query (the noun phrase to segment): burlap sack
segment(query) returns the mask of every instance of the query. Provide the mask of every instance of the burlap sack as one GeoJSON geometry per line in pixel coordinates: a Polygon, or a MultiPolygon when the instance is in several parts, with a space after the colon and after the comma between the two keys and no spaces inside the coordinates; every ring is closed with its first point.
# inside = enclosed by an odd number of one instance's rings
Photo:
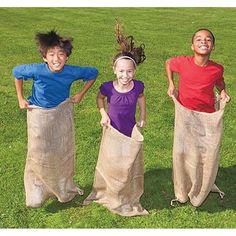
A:
{"type": "Polygon", "coordinates": [[[98,159],[96,167],[94,181],[92,191],[88,197],[84,200],[84,205],[89,204],[92,200],[108,208],[112,212],[124,216],[128,216],[145,215],[149,213],[141,207],[140,198],[143,193],[144,170],[143,161],[143,137],[136,126],[134,127],[131,138],[122,134],[111,126],[103,128],[103,132],[98,159]]]}
{"type": "Polygon", "coordinates": [[[204,202],[210,191],[219,192],[222,199],[224,195],[215,184],[215,180],[217,175],[219,163],[219,152],[222,134],[223,132],[223,117],[225,105],[225,101],[220,101],[218,108],[220,109],[213,113],[209,113],[194,111],[186,108],[178,102],[175,96],[172,96],[175,106],[175,126],[174,133],[173,156],[173,174],[174,190],[176,199],[172,200],[171,205],[175,200],[183,203],[189,200],[193,206],[199,207],[204,202]]]}
{"type": "Polygon", "coordinates": [[[73,199],[78,193],[83,195],[83,191],[76,186],[73,180],[74,171],[75,151],[74,125],[73,120],[73,104],[68,100],[67,100],[56,107],[51,109],[45,109],[34,106],[27,110],[28,146],[28,150],[24,176],[24,181],[26,196],[26,205],[30,207],[40,207],[47,198],[55,196],[61,202],[67,202],[73,199]]]}

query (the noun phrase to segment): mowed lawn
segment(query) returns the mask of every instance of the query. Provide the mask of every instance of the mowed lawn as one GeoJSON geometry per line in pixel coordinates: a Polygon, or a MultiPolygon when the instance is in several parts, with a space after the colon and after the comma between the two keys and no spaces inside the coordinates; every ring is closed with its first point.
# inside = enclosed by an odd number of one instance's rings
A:
{"type": "MultiPolygon", "coordinates": [[[[235,121],[236,107],[235,103],[236,95],[236,65],[235,61],[236,49],[235,43],[236,33],[236,8],[230,8],[0,8],[0,32],[1,36],[0,71],[0,220],[0,228],[155,228],[236,228],[236,126],[235,121]],[[26,111],[19,109],[17,101],[12,73],[12,69],[15,65],[42,61],[34,41],[35,33],[47,31],[55,28],[61,35],[74,37],[74,48],[68,63],[73,64],[93,66],[98,67],[100,75],[95,84],[87,94],[81,104],[75,106],[76,145],[77,151],[75,180],[85,191],[84,196],[78,196],[69,203],[63,204],[54,199],[47,201],[41,208],[35,209],[26,208],[24,192],[23,177],[27,148],[26,111]],[[164,64],[167,58],[177,55],[188,55],[192,53],[190,48],[192,35],[195,30],[202,27],[207,27],[213,31],[216,38],[216,48],[212,55],[212,59],[224,65],[227,90],[233,100],[226,106],[224,118],[224,132],[221,149],[220,169],[217,176],[216,183],[226,194],[222,201],[216,193],[211,193],[201,207],[195,208],[188,203],[170,207],[170,201],[174,198],[172,178],[172,150],[174,119],[174,105],[171,99],[166,95],[167,85],[164,64]],[[116,17],[123,23],[125,32],[134,36],[138,45],[145,42],[147,61],[138,67],[137,78],[145,83],[145,93],[147,101],[147,126],[143,131],[145,142],[144,148],[145,166],[145,190],[140,202],[150,212],[148,216],[128,218],[110,213],[107,209],[95,203],[85,206],[80,205],[91,190],[101,137],[100,115],[96,107],[96,94],[101,83],[114,78],[111,65],[111,58],[116,52],[116,44],[114,27],[116,17]]],[[[24,90],[26,98],[30,94],[32,85],[29,81],[24,84],[24,90]]],[[[82,86],[82,82],[73,84],[71,94],[75,94],[82,86]]]]}

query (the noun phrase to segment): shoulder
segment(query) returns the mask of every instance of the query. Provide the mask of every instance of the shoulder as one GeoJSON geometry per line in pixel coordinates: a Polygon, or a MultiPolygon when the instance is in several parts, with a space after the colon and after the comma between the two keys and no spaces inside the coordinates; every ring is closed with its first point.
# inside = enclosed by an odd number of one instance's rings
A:
{"type": "Polygon", "coordinates": [[[134,86],[136,91],[138,91],[138,93],[143,93],[144,89],[144,87],[145,87],[143,82],[139,80],[133,80],[134,82],[134,86]]]}
{"type": "Polygon", "coordinates": [[[170,61],[175,61],[184,62],[187,61],[185,62],[192,61],[193,57],[194,56],[179,55],[181,56],[177,56],[170,58],[170,61]]]}
{"type": "Polygon", "coordinates": [[[110,93],[108,92],[111,91],[113,87],[113,81],[107,81],[109,82],[105,82],[101,84],[99,89],[102,94],[106,96],[110,93]]]}
{"type": "Polygon", "coordinates": [[[84,72],[94,72],[98,73],[98,69],[95,67],[85,66],[73,65],[65,64],[64,67],[65,70],[70,71],[79,72],[77,71],[84,72]]]}
{"type": "Polygon", "coordinates": [[[16,68],[40,68],[46,65],[44,64],[46,63],[33,63],[29,64],[23,64],[13,67],[16,68]]]}
{"type": "Polygon", "coordinates": [[[71,73],[73,73],[81,70],[81,67],[80,66],[72,65],[65,64],[63,68],[64,73],[65,72],[69,72],[68,71],[71,73]]]}
{"type": "Polygon", "coordinates": [[[69,70],[80,70],[81,68],[81,66],[76,65],[72,65],[66,64],[64,65],[64,69],[69,70]]]}
{"type": "Polygon", "coordinates": [[[220,64],[212,60],[210,60],[210,65],[214,66],[214,67],[220,71],[223,71],[224,69],[223,65],[220,64]]]}
{"type": "Polygon", "coordinates": [[[45,63],[34,63],[30,64],[22,64],[14,67],[13,70],[12,69],[14,75],[16,76],[20,73],[27,74],[31,74],[31,75],[36,73],[38,70],[41,71],[42,71],[44,67],[45,69],[45,63]]]}
{"type": "Polygon", "coordinates": [[[106,87],[104,88],[111,87],[113,86],[113,81],[106,81],[108,82],[103,82],[100,87],[106,87]]]}
{"type": "Polygon", "coordinates": [[[134,80],[133,79],[135,86],[144,87],[144,82],[143,82],[139,80],[134,80]]]}
{"type": "Polygon", "coordinates": [[[184,68],[187,66],[189,67],[190,66],[193,64],[193,56],[188,56],[183,55],[179,56],[173,57],[168,60],[168,63],[171,69],[172,70],[178,72],[179,72],[184,68]]]}

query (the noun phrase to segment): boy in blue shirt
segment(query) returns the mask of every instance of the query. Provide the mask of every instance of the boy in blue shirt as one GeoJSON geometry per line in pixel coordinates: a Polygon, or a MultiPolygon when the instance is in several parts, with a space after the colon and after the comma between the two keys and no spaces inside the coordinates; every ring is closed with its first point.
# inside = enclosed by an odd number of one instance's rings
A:
{"type": "Polygon", "coordinates": [[[55,107],[65,100],[69,97],[70,89],[71,84],[76,80],[82,79],[86,82],[82,90],[72,98],[73,102],[79,103],[86,92],[93,85],[98,73],[97,69],[92,67],[84,67],[68,65],[65,64],[72,52],[72,39],[68,38],[63,38],[57,35],[55,31],[53,31],[46,33],[39,33],[36,35],[36,39],[39,46],[39,50],[45,63],[33,64],[29,64],[17,66],[13,69],[13,74],[16,78],[15,83],[20,108],[26,108],[30,105],[34,105],[46,108],[50,108],[55,107]],[[26,100],[24,99],[23,92],[23,80],[27,80],[29,79],[33,79],[32,95],[26,100]]]}
{"type": "Polygon", "coordinates": [[[73,103],[79,103],[85,94],[94,83],[98,73],[97,69],[93,67],[84,67],[65,64],[72,52],[72,38],[66,38],[62,37],[52,30],[46,33],[40,33],[36,34],[36,40],[44,62],[40,63],[28,64],[16,66],[13,70],[18,101],[20,109],[27,109],[28,143],[28,151],[24,176],[24,180],[26,195],[26,205],[30,207],[40,207],[46,199],[55,195],[60,202],[68,202],[78,193],[82,195],[83,191],[75,185],[73,181],[75,149],[73,115],[73,103]],[[75,80],[83,80],[85,83],[81,90],[75,95],[70,98],[70,87],[75,80]],[[23,80],[29,80],[33,79],[32,94],[25,100],[23,90],[23,80]]]}

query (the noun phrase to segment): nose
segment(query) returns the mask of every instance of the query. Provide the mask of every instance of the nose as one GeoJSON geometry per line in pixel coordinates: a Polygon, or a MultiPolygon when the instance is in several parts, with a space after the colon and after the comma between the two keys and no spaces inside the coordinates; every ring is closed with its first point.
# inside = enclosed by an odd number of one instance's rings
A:
{"type": "Polygon", "coordinates": [[[128,72],[126,70],[124,73],[124,77],[128,77],[128,72]]]}
{"type": "Polygon", "coordinates": [[[53,58],[54,61],[58,61],[59,57],[56,53],[53,58]]]}

